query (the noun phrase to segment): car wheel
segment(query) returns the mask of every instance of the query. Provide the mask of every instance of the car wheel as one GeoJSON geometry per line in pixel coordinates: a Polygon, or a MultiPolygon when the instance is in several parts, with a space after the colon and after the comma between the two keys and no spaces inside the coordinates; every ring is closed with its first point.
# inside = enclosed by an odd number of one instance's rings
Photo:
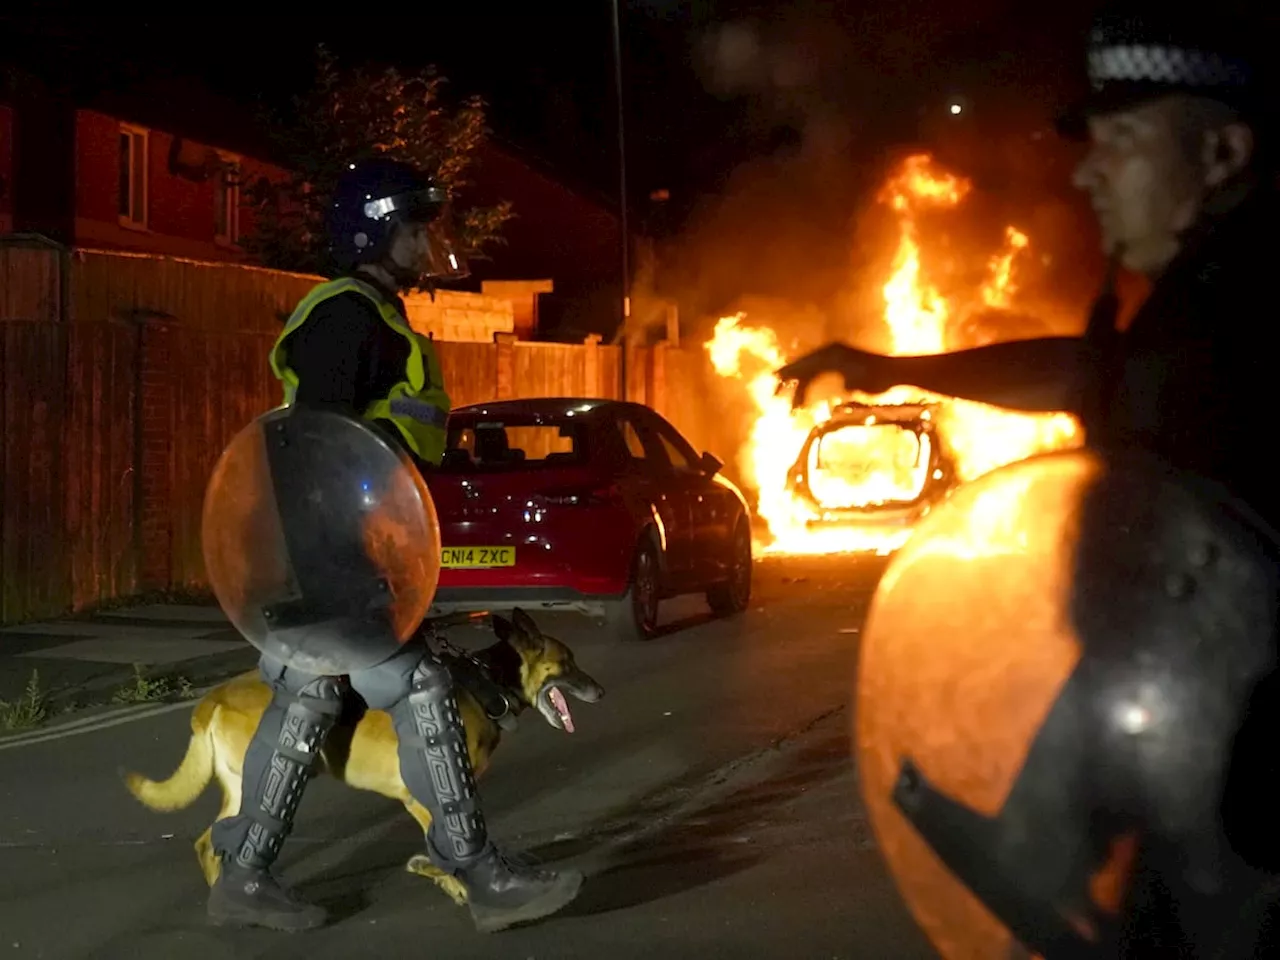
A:
{"type": "Polygon", "coordinates": [[[606,606],[606,622],[611,631],[620,639],[628,641],[641,641],[651,639],[656,632],[661,582],[658,555],[652,540],[646,535],[639,545],[633,560],[631,580],[627,591],[620,599],[609,602],[606,606]]]}
{"type": "Polygon", "coordinates": [[[752,545],[750,531],[745,523],[740,523],[735,531],[731,547],[728,579],[711,587],[706,594],[706,599],[713,613],[719,617],[731,616],[745,611],[750,602],[753,568],[752,545]]]}

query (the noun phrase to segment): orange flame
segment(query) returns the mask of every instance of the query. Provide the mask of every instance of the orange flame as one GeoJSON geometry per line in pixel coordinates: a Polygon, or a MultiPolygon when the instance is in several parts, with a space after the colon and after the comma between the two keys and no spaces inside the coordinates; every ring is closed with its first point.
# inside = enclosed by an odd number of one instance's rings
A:
{"type": "MultiPolygon", "coordinates": [[[[909,535],[910,529],[824,523],[820,506],[789,488],[790,471],[812,428],[828,420],[837,404],[851,399],[882,405],[935,403],[937,435],[962,482],[1036,453],[1078,445],[1082,434],[1078,422],[1068,414],[1028,415],[932,394],[911,386],[899,386],[873,398],[859,393],[843,400],[818,402],[792,412],[790,397],[777,395],[774,371],[787,361],[771,328],[748,326],[742,313],[721,319],[706,347],[717,374],[742,382],[757,411],[738,461],[744,482],[758,492],[757,513],[768,525],[771,541],[757,546],[762,552],[817,553],[870,550],[883,553],[896,549],[909,535]]],[[[877,197],[897,214],[899,238],[890,274],[881,291],[893,355],[934,354],[957,348],[946,337],[953,306],[929,281],[923,270],[916,216],[926,210],[955,209],[972,189],[968,181],[935,168],[929,156],[909,157],[877,197]]],[[[927,435],[918,442],[899,428],[871,423],[830,434],[840,444],[823,444],[826,473],[810,451],[810,489],[820,503],[844,507],[870,506],[912,498],[925,481],[919,464],[928,462],[927,435]]],[[[1010,309],[1016,300],[1016,261],[1031,245],[1029,236],[1010,225],[1001,251],[987,260],[987,276],[978,293],[981,303],[994,310],[1010,309]]]]}
{"type": "Polygon", "coordinates": [[[899,354],[931,354],[945,351],[944,334],[949,306],[935,289],[922,279],[920,256],[914,219],[916,212],[928,206],[952,208],[958,205],[971,189],[968,182],[946,174],[938,175],[932,173],[928,156],[912,156],[905,161],[902,172],[890,180],[881,191],[879,200],[890,204],[900,217],[900,239],[889,281],[884,286],[885,318],[890,329],[893,352],[899,354]]]}
{"type": "Polygon", "coordinates": [[[1010,225],[1006,230],[1005,250],[992,257],[989,266],[990,275],[982,288],[983,301],[987,306],[999,309],[1009,309],[1012,305],[1012,296],[1017,291],[1011,280],[1014,260],[1021,251],[1027,248],[1029,241],[1027,236],[1010,225]]]}

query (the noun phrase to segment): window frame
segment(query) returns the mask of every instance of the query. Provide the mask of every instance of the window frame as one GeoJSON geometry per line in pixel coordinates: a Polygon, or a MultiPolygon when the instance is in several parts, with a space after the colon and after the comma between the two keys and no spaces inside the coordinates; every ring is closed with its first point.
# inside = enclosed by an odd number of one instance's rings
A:
{"type": "Polygon", "coordinates": [[[127,173],[122,170],[120,179],[128,183],[128,197],[118,197],[117,210],[120,225],[133,230],[147,230],[149,221],[149,158],[150,132],[147,128],[122,122],[119,126],[119,137],[129,137],[129,152],[127,173]],[[140,184],[141,190],[141,203],[137,202],[134,191],[140,184]],[[140,176],[135,176],[135,169],[140,163],[140,176]],[[141,214],[140,219],[133,215],[140,208],[141,214]]]}
{"type": "Polygon", "coordinates": [[[214,195],[214,240],[220,245],[238,248],[241,235],[240,209],[241,205],[241,185],[240,180],[243,158],[238,155],[223,151],[216,151],[221,163],[214,195]],[[220,204],[225,204],[225,216],[230,228],[227,232],[219,232],[220,204]]]}

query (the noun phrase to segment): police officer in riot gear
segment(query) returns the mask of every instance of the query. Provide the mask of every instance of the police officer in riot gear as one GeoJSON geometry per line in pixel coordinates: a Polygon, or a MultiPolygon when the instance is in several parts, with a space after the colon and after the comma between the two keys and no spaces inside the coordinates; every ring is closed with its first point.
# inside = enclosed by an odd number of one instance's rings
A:
{"type": "Polygon", "coordinates": [[[1263,509],[1272,501],[1270,480],[1256,466],[1257,437],[1268,421],[1271,361],[1260,328],[1273,300],[1273,246],[1277,211],[1269,57],[1257,27],[1215,10],[1170,3],[1108,10],[1097,18],[1087,59],[1094,94],[1062,118],[1064,133],[1089,133],[1092,146],[1073,179],[1091,198],[1109,258],[1151,280],[1151,292],[1126,331],[1117,334],[1111,292],[1101,298],[1086,336],[1012,341],[934,357],[883,357],[834,343],[787,364],[777,375],[796,384],[797,403],[818,375],[840,373],[849,387],[874,393],[899,383],[1012,409],[1082,413],[1090,446],[1144,446],[1189,469],[1233,483],[1241,495],[1263,509]]]}
{"type": "Polygon", "coordinates": [[[1228,960],[1280,955],[1280,830],[1271,799],[1280,703],[1276,613],[1280,606],[1280,510],[1272,469],[1260,459],[1273,427],[1276,214],[1274,25],[1228,5],[1114,3],[1097,15],[1087,48],[1092,95],[1062,119],[1064,134],[1087,134],[1090,147],[1073,180],[1091,199],[1111,261],[1150,280],[1150,291],[1125,330],[1116,330],[1116,300],[1108,287],[1099,298],[1084,336],[1011,342],[935,357],[882,357],[833,343],[780,369],[801,402],[815,377],[835,372],[852,388],[875,393],[899,384],[1027,411],[1071,410],[1082,417],[1090,450],[1016,463],[960,489],[921,526],[883,579],[864,636],[858,680],[858,752],[864,792],[882,847],[913,912],[946,958],[1176,957],[1228,960]]]}
{"type": "Polygon", "coordinates": [[[320,284],[304,297],[286,324],[270,355],[271,369],[284,385],[286,403],[294,401],[333,408],[382,422],[422,465],[437,465],[442,457],[449,402],[433,343],[410,328],[398,290],[467,276],[467,268],[448,231],[449,213],[445,194],[407,165],[392,160],[375,160],[353,165],[338,182],[328,217],[331,256],[341,273],[337,279],[320,284]]]}
{"type": "MultiPolygon", "coordinates": [[[[396,467],[355,477],[366,464],[332,463],[332,450],[374,450],[368,464],[380,456],[357,423],[373,424],[423,466],[438,464],[443,454],[449,403],[432,343],[412,330],[396,290],[466,274],[449,234],[445,195],[404,163],[376,160],[350,166],[337,187],[329,220],[332,251],[345,274],[314,289],[298,306],[271,354],[271,367],[284,384],[287,409],[346,414],[336,421],[269,413],[257,432],[276,430],[274,493],[258,497],[283,521],[210,517],[210,505],[244,503],[229,486],[255,474],[241,470],[254,443],[229,446],[206,499],[206,557],[217,549],[218,523],[241,537],[276,525],[293,541],[278,569],[290,569],[281,591],[290,594],[274,607],[316,636],[330,629],[329,645],[367,641],[351,634],[383,621],[363,615],[340,618],[344,590],[371,609],[351,585],[361,578],[386,592],[388,564],[414,562],[408,586],[431,564],[401,555],[419,548],[423,537],[383,538],[382,577],[370,559],[367,535],[374,519],[405,533],[403,520],[376,515],[393,496],[427,506],[438,552],[438,528],[422,481],[393,483],[396,467]],[[369,516],[332,519],[331,529],[317,530],[327,503],[348,503],[369,516]],[[299,477],[310,469],[339,478],[299,477]],[[347,473],[362,492],[351,498],[347,473]],[[342,436],[330,422],[353,424],[342,436]]],[[[575,898],[584,877],[577,871],[553,872],[513,863],[492,844],[481,812],[449,671],[427,648],[405,640],[413,625],[396,637],[369,640],[356,667],[313,655],[310,670],[298,668],[300,647],[249,637],[264,650],[260,670],[274,692],[245,757],[242,803],[237,815],[216,822],[211,839],[222,864],[207,905],[210,921],[296,931],[321,926],[327,915],[283,887],[271,873],[327,734],[338,718],[348,687],[362,696],[369,708],[389,711],[398,736],[401,775],[411,795],[433,815],[426,843],[432,862],[464,883],[477,929],[491,931],[551,915],[575,898]],[[379,662],[367,666],[369,648],[390,638],[379,662]]],[[[220,575],[253,578],[258,557],[233,558],[220,575]]],[[[244,583],[232,583],[225,596],[246,596],[244,583]]]]}

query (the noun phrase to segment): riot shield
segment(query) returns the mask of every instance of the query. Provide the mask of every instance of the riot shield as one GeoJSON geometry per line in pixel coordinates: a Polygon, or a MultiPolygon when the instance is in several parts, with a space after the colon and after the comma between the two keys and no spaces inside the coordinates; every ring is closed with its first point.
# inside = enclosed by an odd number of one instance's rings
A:
{"type": "Polygon", "coordinates": [[[855,695],[854,747],[862,794],[878,844],[915,919],[947,960],[1128,956],[1120,948],[1139,846],[1162,842],[1205,878],[1205,889],[1226,889],[1219,824],[1223,773],[1250,689],[1275,666],[1274,639],[1280,600],[1275,534],[1223,492],[1137,455],[1104,458],[1088,450],[1043,455],[1002,468],[959,489],[921,523],[884,573],[864,628],[855,695]]]}
{"type": "Polygon", "coordinates": [[[215,466],[204,500],[202,532],[204,558],[211,587],[228,618],[254,647],[294,668],[318,675],[339,675],[367,668],[389,658],[414,634],[434,597],[440,570],[440,530],[434,505],[424,480],[408,456],[370,424],[337,413],[297,407],[275,409],[252,422],[232,440],[215,466]]]}

